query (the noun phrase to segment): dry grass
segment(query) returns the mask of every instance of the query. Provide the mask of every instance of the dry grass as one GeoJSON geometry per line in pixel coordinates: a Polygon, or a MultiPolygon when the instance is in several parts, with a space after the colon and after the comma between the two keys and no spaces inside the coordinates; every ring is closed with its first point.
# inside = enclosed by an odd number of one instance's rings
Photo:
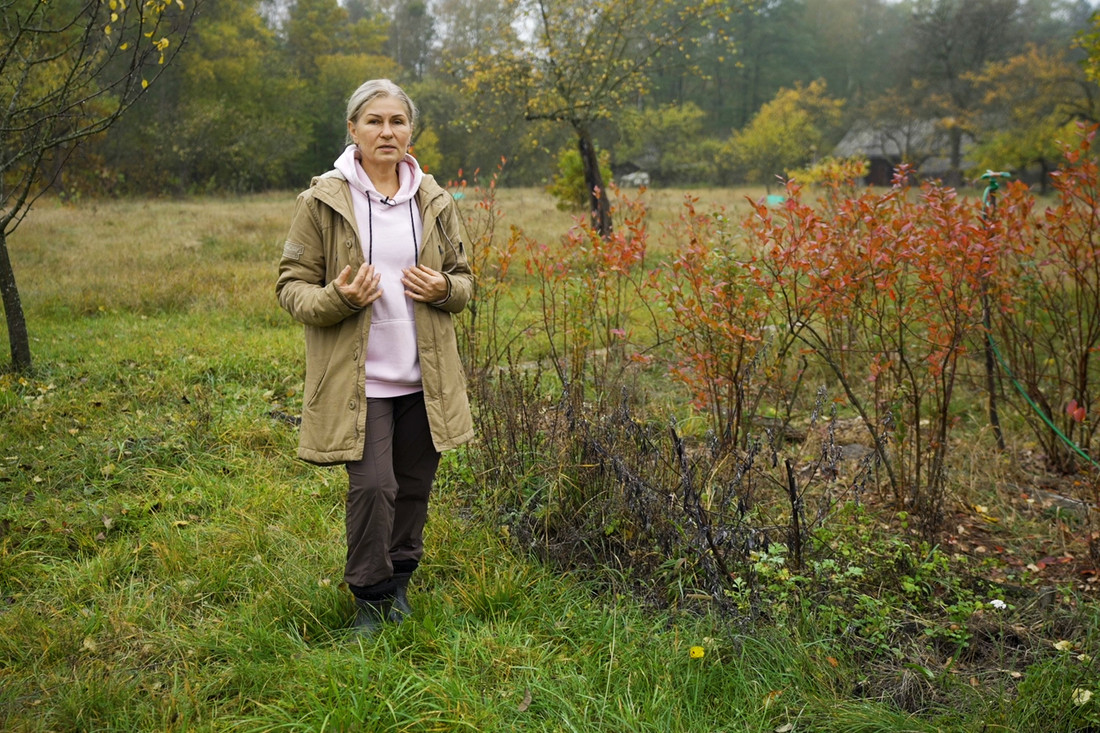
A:
{"type": "Polygon", "coordinates": [[[73,207],[54,200],[41,201],[9,240],[17,281],[34,285],[21,288],[27,309],[62,310],[84,315],[111,308],[149,314],[184,308],[231,306],[250,316],[270,311],[277,263],[293,207],[293,194],[270,194],[237,199],[139,200],[105,201],[73,207]]]}
{"type": "MultiPolygon", "coordinates": [[[[667,223],[677,220],[684,210],[685,200],[689,197],[697,200],[697,208],[707,211],[725,209],[736,221],[749,212],[748,200],[757,200],[767,194],[762,187],[742,188],[688,189],[678,188],[625,189],[617,193],[619,198],[642,201],[648,211],[651,235],[655,237],[655,248],[659,251],[672,247],[675,243],[667,240],[664,230],[667,223]]],[[[503,228],[518,227],[526,236],[539,241],[554,242],[584,218],[583,212],[558,210],[553,198],[541,188],[503,188],[496,192],[497,203],[504,216],[500,223],[503,228]]],[[[484,191],[472,191],[469,200],[477,200],[484,191]]]]}

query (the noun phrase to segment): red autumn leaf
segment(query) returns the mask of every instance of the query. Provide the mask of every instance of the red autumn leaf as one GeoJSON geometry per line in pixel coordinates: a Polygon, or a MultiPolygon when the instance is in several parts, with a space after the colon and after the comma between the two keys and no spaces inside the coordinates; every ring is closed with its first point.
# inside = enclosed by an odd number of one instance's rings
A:
{"type": "Polygon", "coordinates": [[[1075,399],[1071,399],[1067,405],[1066,410],[1067,414],[1075,421],[1079,423],[1083,421],[1087,413],[1086,409],[1083,405],[1079,405],[1075,399]]]}

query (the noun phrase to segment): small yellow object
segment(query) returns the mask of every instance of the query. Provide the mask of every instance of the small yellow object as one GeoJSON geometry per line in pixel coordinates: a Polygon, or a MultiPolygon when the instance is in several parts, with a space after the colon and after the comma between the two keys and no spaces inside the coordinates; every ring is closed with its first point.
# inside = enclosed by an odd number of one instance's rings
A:
{"type": "Polygon", "coordinates": [[[701,646],[692,646],[689,651],[690,658],[695,659],[699,659],[703,658],[705,654],[705,649],[701,646]]]}

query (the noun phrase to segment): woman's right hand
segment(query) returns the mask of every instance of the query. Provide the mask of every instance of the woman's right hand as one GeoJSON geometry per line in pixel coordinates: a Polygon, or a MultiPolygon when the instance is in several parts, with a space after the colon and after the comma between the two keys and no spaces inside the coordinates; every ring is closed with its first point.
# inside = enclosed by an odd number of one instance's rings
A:
{"type": "Polygon", "coordinates": [[[381,275],[375,272],[372,264],[363,263],[349,283],[348,280],[351,276],[351,266],[347,266],[340,272],[335,281],[337,289],[345,299],[354,305],[361,308],[368,306],[382,295],[382,291],[379,285],[381,275]]]}

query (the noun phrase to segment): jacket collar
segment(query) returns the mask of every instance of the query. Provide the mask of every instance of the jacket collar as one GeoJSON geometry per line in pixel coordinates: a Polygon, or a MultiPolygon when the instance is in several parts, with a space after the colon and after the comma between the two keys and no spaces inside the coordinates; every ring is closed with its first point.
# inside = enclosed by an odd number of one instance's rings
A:
{"type": "MultiPolygon", "coordinates": [[[[354,225],[353,205],[350,188],[344,175],[336,168],[312,179],[311,188],[315,198],[343,216],[354,225]]],[[[445,207],[449,198],[444,190],[430,174],[424,174],[416,194],[417,203],[427,230],[445,207]]]]}

